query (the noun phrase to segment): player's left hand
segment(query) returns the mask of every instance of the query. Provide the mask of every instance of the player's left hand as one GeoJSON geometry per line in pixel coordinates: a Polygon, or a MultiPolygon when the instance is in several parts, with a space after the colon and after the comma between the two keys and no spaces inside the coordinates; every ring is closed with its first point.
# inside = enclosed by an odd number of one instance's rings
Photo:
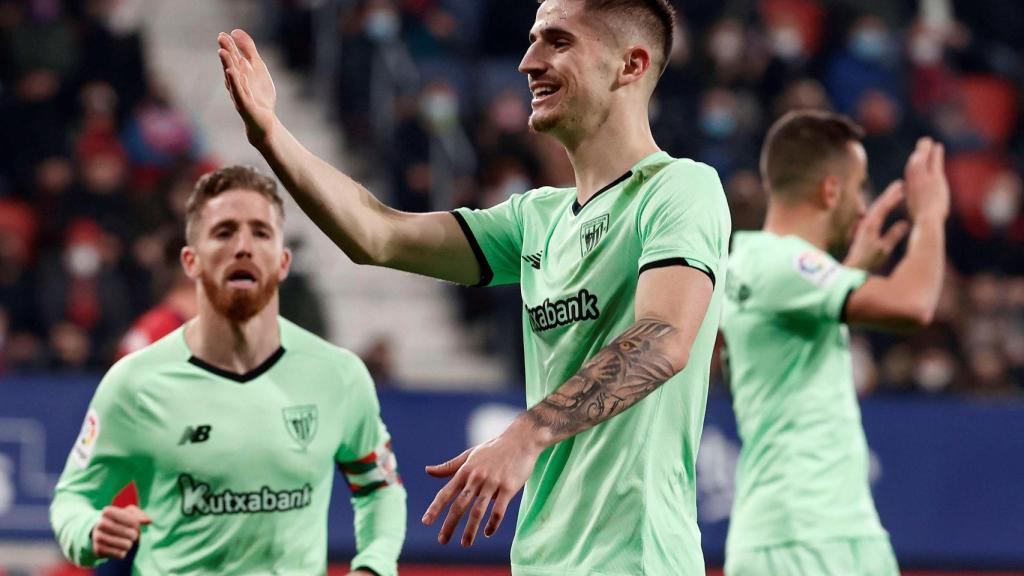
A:
{"type": "Polygon", "coordinates": [[[903,181],[895,181],[887,187],[883,193],[871,206],[855,230],[854,237],[844,263],[845,266],[870,271],[874,270],[885,264],[895,248],[909,231],[909,223],[903,220],[898,221],[883,233],[882,228],[888,216],[904,199],[903,181]]]}
{"type": "Polygon", "coordinates": [[[450,481],[440,490],[422,518],[424,525],[432,525],[450,503],[450,508],[438,536],[440,544],[448,544],[465,512],[469,514],[461,541],[462,546],[467,547],[473,544],[480,524],[490,504],[494,503],[490,518],[484,530],[485,536],[489,537],[495,533],[503,519],[509,502],[524,486],[534,467],[543,446],[532,437],[524,423],[517,421],[498,437],[468,450],[448,462],[425,468],[428,474],[440,478],[451,477],[450,481]]]}

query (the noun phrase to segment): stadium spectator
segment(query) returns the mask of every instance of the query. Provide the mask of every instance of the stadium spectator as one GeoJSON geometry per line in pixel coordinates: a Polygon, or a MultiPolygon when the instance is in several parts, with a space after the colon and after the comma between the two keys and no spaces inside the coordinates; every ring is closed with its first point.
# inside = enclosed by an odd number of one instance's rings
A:
{"type": "Polygon", "coordinates": [[[143,4],[137,0],[90,0],[79,3],[56,0],[0,0],[0,181],[0,313],[4,318],[0,361],[9,372],[57,367],[92,370],[108,366],[130,319],[157,304],[168,284],[161,248],[169,232],[182,226],[185,199],[197,175],[215,167],[204,159],[201,138],[188,116],[175,106],[160,83],[147,68],[144,51],[145,35],[140,26],[143,4]]]}
{"type": "MultiPolygon", "coordinates": [[[[1021,182],[1024,136],[1015,95],[1024,72],[1022,14],[1011,2],[952,3],[948,12],[877,0],[853,4],[804,0],[764,0],[754,4],[682,3],[680,33],[651,110],[657,140],[673,155],[709,159],[723,174],[737,229],[759,227],[763,206],[757,206],[756,154],[767,126],[786,111],[803,108],[846,110],[865,127],[872,189],[894,178],[914,138],[935,132],[947,148],[954,207],[949,229],[948,258],[967,290],[976,275],[993,272],[1009,287],[1024,281],[1024,203],[1021,182]]],[[[12,296],[12,290],[32,290],[53,253],[62,251],[69,223],[82,216],[95,219],[123,253],[115,271],[130,287],[128,316],[135,317],[159,301],[160,284],[153,263],[164,227],[180,221],[195,165],[203,159],[202,138],[188,117],[175,107],[146,66],[139,1],[0,0],[0,200],[21,202],[35,222],[31,249],[0,273],[0,306],[8,312],[7,370],[36,368],[54,356],[46,328],[23,319],[35,315],[36,302],[12,296]]],[[[376,156],[399,154],[404,170],[378,175],[391,182],[390,196],[409,208],[443,210],[457,205],[486,206],[515,188],[571,184],[572,169],[555,141],[528,132],[522,119],[529,94],[516,68],[535,9],[533,3],[467,0],[353,0],[339,3],[332,104],[354,155],[372,167],[376,156]],[[425,117],[427,109],[464,133],[467,157],[476,157],[454,182],[438,176],[427,158],[442,139],[425,117]],[[426,89],[441,80],[452,98],[426,89]]],[[[927,358],[928,370],[898,370],[902,340],[871,337],[866,341],[880,375],[876,391],[919,390],[951,364],[957,385],[931,388],[939,392],[970,391],[971,348],[955,339],[939,338],[925,350],[911,349],[910,361],[927,358]]],[[[278,19],[270,24],[295,69],[313,73],[321,26],[310,26],[312,3],[296,0],[267,0],[278,19]]],[[[1005,321],[993,328],[1006,349],[1007,381],[1024,391],[1020,358],[1021,323],[1005,321]]],[[[489,293],[486,302],[462,301],[467,321],[493,334],[503,312],[489,293]]],[[[941,330],[958,333],[972,324],[973,303],[966,297],[941,330]]],[[[491,341],[482,347],[506,357],[510,347],[491,341]]],[[[113,351],[114,341],[98,347],[113,351]]]]}
{"type": "Polygon", "coordinates": [[[50,363],[56,367],[81,369],[103,367],[113,351],[107,348],[126,328],[130,319],[130,310],[125,304],[130,302],[124,277],[117,272],[121,255],[115,240],[93,220],[79,217],[69,225],[63,249],[44,256],[40,266],[40,283],[37,314],[43,323],[55,353],[50,363]]]}
{"type": "Polygon", "coordinates": [[[179,327],[196,314],[197,308],[194,283],[184,272],[180,263],[180,252],[185,243],[184,239],[176,236],[165,242],[163,258],[164,272],[169,278],[166,293],[158,303],[136,319],[120,341],[116,355],[117,360],[150,345],[179,327]]]}
{"type": "MultiPolygon", "coordinates": [[[[856,7],[805,0],[759,1],[756,10],[706,5],[685,5],[680,37],[652,108],[655,132],[670,152],[712,162],[725,178],[737,230],[759,227],[764,207],[757,202],[756,153],[768,124],[787,111],[803,108],[834,109],[852,114],[866,129],[865,145],[870,155],[871,189],[896,177],[916,137],[927,132],[938,133],[949,151],[950,178],[956,203],[950,226],[949,254],[952,266],[970,286],[973,276],[991,269],[1015,282],[1024,271],[1019,222],[1024,221],[1017,164],[1024,131],[1015,113],[1007,118],[1009,140],[995,139],[973,111],[970,78],[1018,78],[1022,60],[1011,49],[1021,43],[1019,34],[1007,33],[1020,18],[994,7],[956,5],[956,14],[933,10],[914,14],[910,8],[883,2],[861,2],[856,7]],[[982,154],[981,168],[972,154],[982,154]]],[[[525,90],[512,83],[508,92],[482,82],[470,85],[470,94],[460,94],[460,119],[479,118],[472,140],[478,157],[476,198],[455,197],[455,204],[488,206],[506,173],[527,177],[531,186],[572,182],[563,157],[544,138],[529,134],[514,122],[516,93],[525,99],[525,90]]],[[[967,301],[905,347],[906,340],[873,336],[863,341],[878,370],[878,391],[917,390],[948,392],[976,388],[969,380],[970,349],[952,335],[971,324],[972,305],[967,301]]],[[[485,1],[478,11],[447,11],[469,30],[481,30],[476,43],[475,73],[485,79],[504,78],[494,70],[511,69],[525,39],[510,36],[518,19],[528,23],[533,6],[485,1]]],[[[466,51],[440,49],[429,37],[431,11],[440,3],[446,8],[457,3],[409,2],[391,40],[405,43],[414,53],[429,46],[431,63],[420,70],[426,83],[447,53],[450,67],[465,65],[466,51]]],[[[495,322],[499,315],[496,303],[462,300],[466,319],[475,324],[495,322]]],[[[1020,324],[1005,323],[994,328],[1005,342],[1019,342],[1020,324]]],[[[341,98],[364,89],[359,83],[341,82],[341,98]]],[[[1011,369],[1009,378],[1020,390],[1019,370],[1011,369]]],[[[358,133],[351,139],[364,147],[358,133]]]]}

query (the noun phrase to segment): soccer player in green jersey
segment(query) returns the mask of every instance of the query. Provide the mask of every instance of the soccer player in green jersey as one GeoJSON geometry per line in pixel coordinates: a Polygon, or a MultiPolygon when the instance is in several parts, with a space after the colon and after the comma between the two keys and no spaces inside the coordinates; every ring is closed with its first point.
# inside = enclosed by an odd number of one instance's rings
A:
{"type": "Polygon", "coordinates": [[[869,457],[854,386],[846,323],[896,331],[929,324],[940,296],[944,262],[944,225],[949,209],[949,190],[943,171],[943,146],[922,138],[907,163],[904,180],[893,183],[868,210],[862,196],[868,166],[859,128],[844,117],[826,112],[795,112],[781,118],[769,131],[761,158],[762,178],[769,195],[769,207],[763,231],[737,233],[733,239],[722,324],[729,360],[734,409],[743,446],[738,464],[736,494],[726,547],[727,576],[896,576],[899,572],[889,540],[875,510],[868,479],[869,457]],[[910,228],[906,253],[889,276],[868,275],[870,270],[884,262],[910,228]],[[882,231],[887,214],[905,198],[910,219],[882,231]],[[847,251],[843,263],[834,257],[847,251]]]}
{"type": "Polygon", "coordinates": [[[528,410],[497,437],[427,471],[449,479],[422,518],[428,525],[445,516],[438,541],[447,543],[465,516],[461,545],[471,546],[484,519],[486,536],[497,530],[511,498],[526,484],[511,554],[514,575],[703,575],[704,567],[696,518],[694,467],[705,410],[710,362],[723,296],[730,218],[718,176],[711,167],[661,152],[651,134],[647,108],[672,44],[674,15],[668,0],[543,0],[529,35],[530,45],[520,65],[533,95],[530,127],[558,138],[574,164],[576,187],[535,189],[489,209],[421,214],[400,213],[383,205],[365,189],[304,149],[276,118],[273,82],[251,39],[242,30],[218,37],[228,90],[245,124],[249,141],[261,152],[302,207],[354,261],[400,269],[460,283],[483,285],[520,284],[523,301],[528,410]]]}
{"type": "Polygon", "coordinates": [[[283,206],[274,181],[247,167],[226,167],[200,179],[187,206],[187,245],[182,251],[182,265],[196,284],[198,315],[175,332],[114,364],[99,385],[57,487],[51,510],[52,525],[65,556],[78,565],[93,566],[107,558],[123,558],[136,541],[135,574],[324,574],[326,570],[326,523],[335,465],[342,470],[352,490],[358,553],[352,562],[354,576],[394,576],[406,526],[406,499],[369,373],[356,355],[333,346],[278,316],[278,283],[287,277],[291,256],[283,245],[283,206]],[[133,479],[138,488],[140,506],[121,509],[108,506],[114,494],[133,479]]]}

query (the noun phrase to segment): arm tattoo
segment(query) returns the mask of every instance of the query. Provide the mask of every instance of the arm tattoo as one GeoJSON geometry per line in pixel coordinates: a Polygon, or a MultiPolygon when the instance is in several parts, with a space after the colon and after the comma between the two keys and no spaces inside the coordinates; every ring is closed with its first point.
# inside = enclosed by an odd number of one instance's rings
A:
{"type": "Polygon", "coordinates": [[[648,319],[639,321],[596,354],[569,380],[526,413],[535,428],[547,428],[560,439],[577,434],[624,411],[645,397],[675,374],[667,349],[667,338],[677,331],[671,324],[656,320],[648,319]]]}

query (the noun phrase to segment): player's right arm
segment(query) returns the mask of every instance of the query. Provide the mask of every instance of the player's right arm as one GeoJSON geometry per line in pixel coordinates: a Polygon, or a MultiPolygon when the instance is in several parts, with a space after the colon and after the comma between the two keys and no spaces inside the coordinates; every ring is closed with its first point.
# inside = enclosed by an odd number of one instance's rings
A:
{"type": "Polygon", "coordinates": [[[270,74],[251,37],[243,31],[236,30],[218,37],[219,55],[225,74],[225,83],[234,104],[245,124],[248,140],[259,150],[278,177],[306,214],[356,263],[390,267],[463,284],[475,284],[480,280],[481,271],[473,251],[455,218],[449,213],[405,213],[385,206],[364,187],[307,150],[284,126],[275,114],[276,92],[270,74]]]}
{"type": "Polygon", "coordinates": [[[927,326],[931,322],[941,293],[945,259],[945,222],[949,212],[949,189],[944,172],[944,147],[928,138],[922,138],[908,161],[905,171],[905,192],[912,225],[906,253],[889,277],[872,276],[850,294],[845,306],[845,319],[849,323],[890,330],[906,330],[927,326]]]}
{"type": "Polygon", "coordinates": [[[109,506],[113,496],[133,479],[135,450],[131,440],[138,434],[133,424],[133,413],[125,379],[125,363],[121,362],[109,371],[100,384],[89,407],[80,435],[76,440],[57,485],[50,509],[51,524],[64,555],[76,565],[89,567],[94,566],[106,558],[123,558],[140,535],[141,526],[150,522],[148,518],[137,506],[121,509],[109,506]]]}

